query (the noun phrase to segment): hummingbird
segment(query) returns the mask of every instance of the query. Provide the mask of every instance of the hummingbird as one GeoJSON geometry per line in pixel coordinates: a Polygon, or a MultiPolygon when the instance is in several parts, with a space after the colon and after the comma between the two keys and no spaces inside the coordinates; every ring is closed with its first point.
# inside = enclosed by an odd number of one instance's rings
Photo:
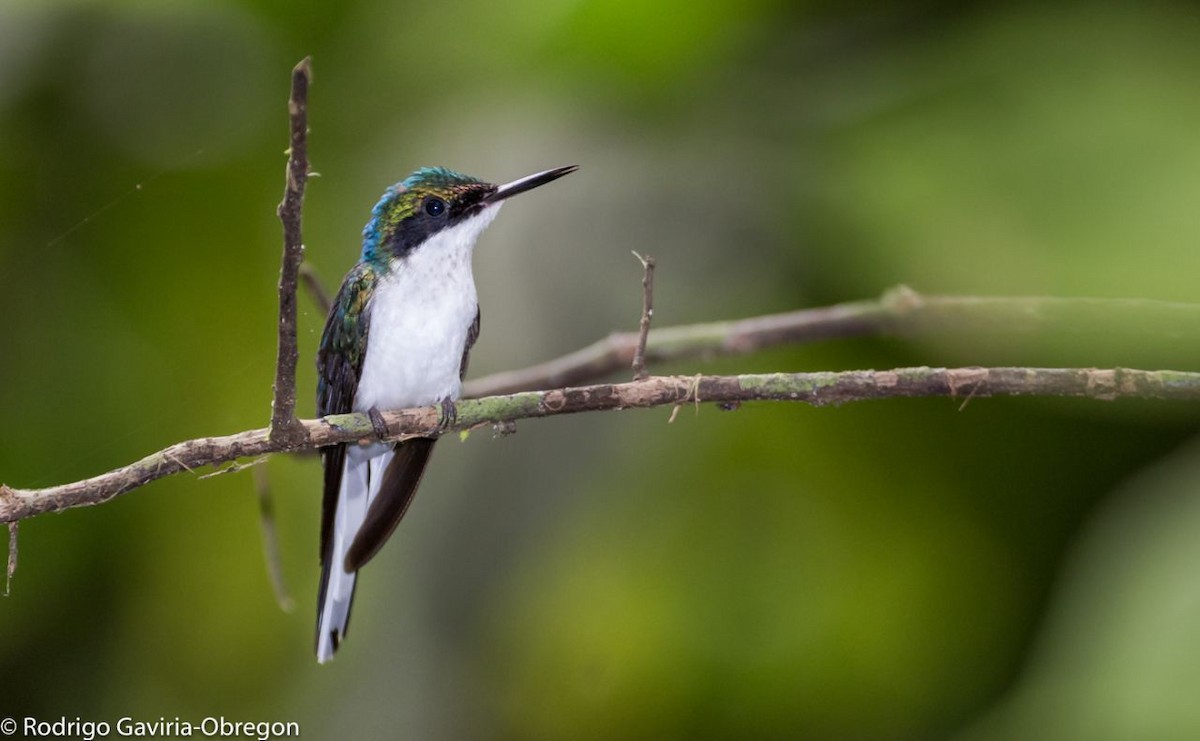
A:
{"type": "MultiPolygon", "coordinates": [[[[330,310],[317,355],[317,408],[320,416],[353,412],[367,412],[379,437],[387,433],[379,411],[440,404],[443,424],[452,422],[453,401],[459,398],[470,352],[480,332],[480,313],[471,262],[476,241],[507,199],[550,182],[578,169],[572,165],[539,172],[499,186],[440,167],[421,168],[385,191],[364,228],[361,257],[345,277],[330,310]]],[[[315,650],[320,663],[329,662],[346,634],[358,571],[372,558],[391,535],[413,498],[437,438],[429,435],[395,443],[339,444],[323,448],[324,486],[320,540],[320,573],[315,650]]]]}

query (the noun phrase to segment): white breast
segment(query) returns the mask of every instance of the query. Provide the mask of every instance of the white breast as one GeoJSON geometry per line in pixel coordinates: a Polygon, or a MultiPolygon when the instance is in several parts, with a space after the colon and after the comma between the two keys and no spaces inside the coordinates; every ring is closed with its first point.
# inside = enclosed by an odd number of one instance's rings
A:
{"type": "Polygon", "coordinates": [[[372,407],[384,410],[434,404],[444,398],[457,399],[461,391],[459,372],[469,330],[479,309],[471,264],[476,239],[497,214],[500,204],[488,207],[471,219],[439,232],[406,257],[393,260],[388,276],[378,284],[366,309],[370,317],[368,345],[354,403],[355,411],[365,411],[372,407]]]}

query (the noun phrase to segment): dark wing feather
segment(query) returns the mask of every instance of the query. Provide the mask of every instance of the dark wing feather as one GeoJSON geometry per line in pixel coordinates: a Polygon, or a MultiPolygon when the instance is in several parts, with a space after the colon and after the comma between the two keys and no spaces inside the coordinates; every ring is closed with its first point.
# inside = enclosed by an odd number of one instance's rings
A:
{"type": "Polygon", "coordinates": [[[346,276],[332,305],[326,322],[317,357],[318,383],[317,407],[319,416],[347,413],[351,411],[366,350],[369,327],[369,317],[366,311],[375,283],[375,271],[368,265],[360,263],[346,276]]]}
{"type": "MultiPolygon", "coordinates": [[[[330,309],[317,355],[318,384],[317,411],[320,416],[351,412],[365,353],[368,329],[368,316],[365,310],[374,282],[374,274],[369,265],[359,264],[346,276],[330,309]]],[[[345,459],[345,444],[324,447],[321,452],[325,469],[320,538],[320,560],[322,568],[318,602],[318,618],[328,584],[334,522],[345,459]]]]}
{"type": "Polygon", "coordinates": [[[478,306],[474,320],[468,329],[468,333],[462,359],[460,365],[460,380],[465,379],[465,374],[468,367],[470,353],[479,335],[481,327],[481,311],[478,306]]]}
{"type": "MultiPolygon", "coordinates": [[[[394,445],[395,455],[385,471],[378,496],[371,503],[364,521],[347,552],[344,567],[348,572],[359,569],[373,557],[392,534],[409,507],[421,480],[436,438],[415,438],[394,445]]],[[[481,314],[478,310],[469,328],[460,367],[460,378],[465,374],[471,349],[479,335],[481,314]]]]}
{"type": "Polygon", "coordinates": [[[419,485],[436,438],[415,438],[396,444],[394,457],[385,471],[379,492],[369,507],[366,516],[346,554],[343,568],[348,572],[356,571],[368,562],[379,550],[392,534],[410,505],[419,485]]]}

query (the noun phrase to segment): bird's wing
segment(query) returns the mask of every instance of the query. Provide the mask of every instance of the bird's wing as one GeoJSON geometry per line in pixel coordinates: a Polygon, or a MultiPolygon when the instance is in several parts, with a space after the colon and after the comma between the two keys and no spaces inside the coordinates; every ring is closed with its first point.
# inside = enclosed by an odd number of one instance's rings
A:
{"type": "MultiPolygon", "coordinates": [[[[349,482],[345,480],[347,451],[344,443],[321,449],[325,472],[320,539],[320,560],[322,568],[317,608],[317,648],[319,660],[328,661],[346,629],[354,590],[354,575],[345,573],[341,568],[342,558],[334,550],[345,552],[348,538],[335,535],[340,500],[344,509],[352,504],[360,512],[365,511],[369,470],[365,461],[353,463],[349,482]]],[[[351,412],[365,355],[369,318],[366,308],[375,282],[371,266],[359,264],[346,277],[331,307],[317,355],[318,384],[317,407],[319,416],[351,412]]],[[[349,512],[343,512],[342,517],[348,519],[349,512]]]]}
{"type": "MultiPolygon", "coordinates": [[[[331,308],[324,330],[317,357],[318,383],[317,408],[319,416],[351,412],[366,351],[370,315],[365,311],[376,283],[372,267],[360,263],[346,276],[331,308]]],[[[322,452],[325,464],[325,482],[320,546],[323,561],[328,548],[346,448],[343,444],[324,448],[322,452]]]]}
{"type": "Polygon", "coordinates": [[[462,359],[460,365],[460,380],[465,379],[465,375],[468,367],[470,353],[480,333],[481,325],[481,310],[477,305],[477,311],[474,319],[471,325],[468,329],[468,333],[462,359]]]}

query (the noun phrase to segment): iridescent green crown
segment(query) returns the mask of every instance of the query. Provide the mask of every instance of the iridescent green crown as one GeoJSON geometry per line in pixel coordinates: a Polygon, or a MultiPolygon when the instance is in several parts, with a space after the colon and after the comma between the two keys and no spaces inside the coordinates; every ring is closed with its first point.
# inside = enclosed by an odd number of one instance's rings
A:
{"type": "Polygon", "coordinates": [[[473,177],[441,167],[426,167],[417,170],[401,182],[389,187],[372,211],[372,217],[363,230],[363,259],[367,261],[381,258],[381,249],[396,232],[401,223],[417,214],[428,197],[435,196],[447,202],[452,203],[471,191],[494,189],[492,185],[473,177]]]}

